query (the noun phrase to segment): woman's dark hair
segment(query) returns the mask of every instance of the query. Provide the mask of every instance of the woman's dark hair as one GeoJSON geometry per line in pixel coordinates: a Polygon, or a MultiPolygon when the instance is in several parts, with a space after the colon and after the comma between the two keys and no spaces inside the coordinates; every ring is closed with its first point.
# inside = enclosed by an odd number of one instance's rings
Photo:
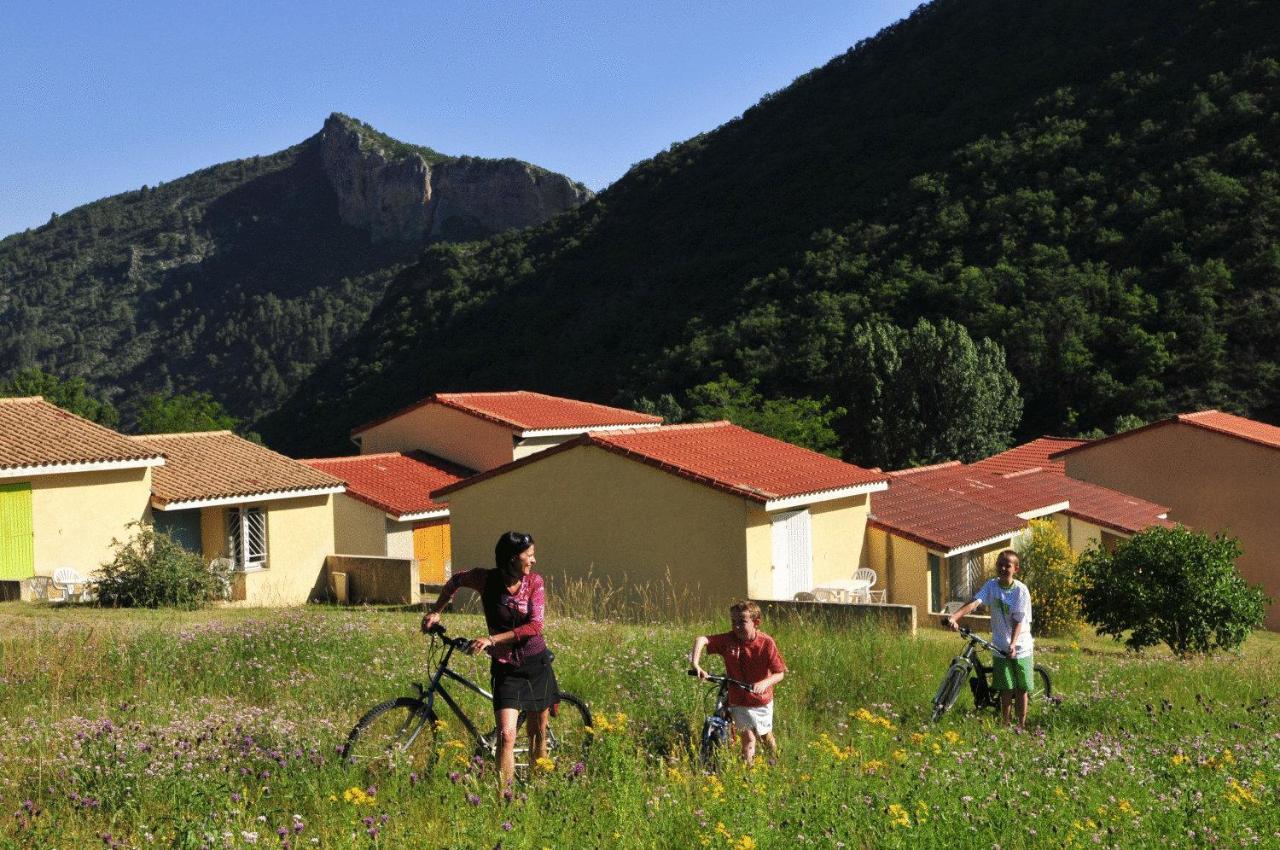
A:
{"type": "Polygon", "coordinates": [[[508,566],[514,558],[534,544],[533,536],[524,532],[508,531],[500,536],[495,546],[495,565],[499,570],[508,566]]]}

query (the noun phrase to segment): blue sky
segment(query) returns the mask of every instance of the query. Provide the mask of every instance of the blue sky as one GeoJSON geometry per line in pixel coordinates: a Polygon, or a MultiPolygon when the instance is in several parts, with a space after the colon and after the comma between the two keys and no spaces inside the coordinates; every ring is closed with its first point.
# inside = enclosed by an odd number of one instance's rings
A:
{"type": "Polygon", "coordinates": [[[164,2],[40,2],[8,4],[0,39],[0,237],[45,223],[50,215],[108,195],[171,179],[219,162],[283,149],[317,132],[330,111],[346,112],[397,138],[452,154],[517,157],[562,172],[598,190],[671,143],[711,129],[909,12],[919,3],[908,0],[818,0],[788,4],[757,2],[506,2],[473,0],[367,3],[171,0],[164,2]]]}

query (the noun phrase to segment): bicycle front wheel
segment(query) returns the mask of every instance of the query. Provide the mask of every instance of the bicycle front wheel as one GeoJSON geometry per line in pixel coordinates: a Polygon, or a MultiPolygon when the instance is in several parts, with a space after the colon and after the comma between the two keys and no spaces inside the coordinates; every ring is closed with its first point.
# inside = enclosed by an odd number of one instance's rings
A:
{"type": "Polygon", "coordinates": [[[421,700],[409,697],[402,697],[381,703],[362,716],[348,736],[342,752],[344,762],[373,775],[401,772],[414,772],[424,776],[438,760],[437,733],[434,715],[421,700]]]}
{"type": "Polygon", "coordinates": [[[717,753],[721,752],[729,737],[729,723],[723,718],[716,715],[711,715],[706,718],[703,725],[699,743],[699,757],[704,768],[708,770],[714,770],[716,763],[717,753]]]}
{"type": "Polygon", "coordinates": [[[953,706],[965,684],[969,671],[965,668],[958,665],[952,665],[949,669],[933,700],[933,709],[930,722],[936,722],[953,706]]]}
{"type": "Polygon", "coordinates": [[[1035,665],[1032,688],[1028,695],[1030,705],[1042,704],[1046,705],[1051,702],[1052,692],[1052,683],[1048,672],[1043,666],[1035,665]]]}

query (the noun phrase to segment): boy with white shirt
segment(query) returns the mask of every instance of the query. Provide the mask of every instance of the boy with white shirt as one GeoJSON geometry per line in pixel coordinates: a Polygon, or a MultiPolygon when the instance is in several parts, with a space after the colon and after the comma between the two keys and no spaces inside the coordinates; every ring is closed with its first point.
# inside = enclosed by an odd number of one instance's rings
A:
{"type": "Polygon", "coordinates": [[[992,674],[993,686],[1000,691],[1001,715],[1006,726],[1012,722],[1011,715],[1016,714],[1018,730],[1024,729],[1028,705],[1028,694],[1034,677],[1031,599],[1027,586],[1015,578],[1020,568],[1018,555],[1012,550],[1004,550],[998,556],[996,565],[998,577],[987,581],[971,600],[944,620],[952,630],[958,629],[957,621],[981,604],[987,605],[991,618],[992,642],[1005,656],[995,655],[992,674]]]}

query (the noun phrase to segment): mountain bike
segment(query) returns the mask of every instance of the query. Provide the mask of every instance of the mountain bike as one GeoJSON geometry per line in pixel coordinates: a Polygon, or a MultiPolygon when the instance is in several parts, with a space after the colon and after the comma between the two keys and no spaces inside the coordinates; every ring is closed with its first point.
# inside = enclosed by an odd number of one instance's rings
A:
{"type": "MultiPolygon", "coordinates": [[[[360,718],[348,736],[341,752],[344,761],[370,774],[408,769],[424,779],[446,749],[471,750],[471,756],[495,761],[498,745],[497,727],[485,721],[486,733],[472,720],[445,687],[444,679],[454,682],[492,702],[492,694],[449,666],[455,651],[468,651],[471,639],[447,637],[445,628],[437,623],[429,632],[432,638],[431,656],[440,655],[428,686],[413,682],[414,695],[397,697],[375,705],[360,718]],[[443,740],[446,723],[437,715],[437,696],[449,708],[460,723],[468,741],[443,740]]],[[[585,761],[591,742],[592,717],[586,702],[570,693],[558,692],[550,711],[546,739],[548,759],[585,761]]],[[[520,735],[527,721],[527,712],[520,712],[517,725],[516,774],[524,777],[528,773],[529,751],[526,738],[520,735]]]]}
{"type": "MultiPolygon", "coordinates": [[[[994,654],[1007,655],[966,627],[960,627],[959,632],[967,642],[961,654],[953,659],[933,700],[932,722],[936,722],[954,705],[967,679],[973,696],[976,709],[997,709],[999,705],[999,691],[991,687],[990,680],[992,667],[983,664],[977,653],[979,647],[985,648],[994,654]]],[[[1037,664],[1034,668],[1034,681],[1028,695],[1029,711],[1032,706],[1051,701],[1052,685],[1048,671],[1037,664]]]]}
{"type": "MultiPolygon", "coordinates": [[[[707,675],[705,681],[719,686],[714,708],[704,721],[698,743],[698,756],[706,769],[714,769],[717,752],[729,742],[732,723],[732,717],[729,708],[728,696],[730,687],[737,687],[751,691],[752,685],[724,676],[707,675]]],[[[688,675],[697,677],[697,671],[690,669],[688,675]]]]}

